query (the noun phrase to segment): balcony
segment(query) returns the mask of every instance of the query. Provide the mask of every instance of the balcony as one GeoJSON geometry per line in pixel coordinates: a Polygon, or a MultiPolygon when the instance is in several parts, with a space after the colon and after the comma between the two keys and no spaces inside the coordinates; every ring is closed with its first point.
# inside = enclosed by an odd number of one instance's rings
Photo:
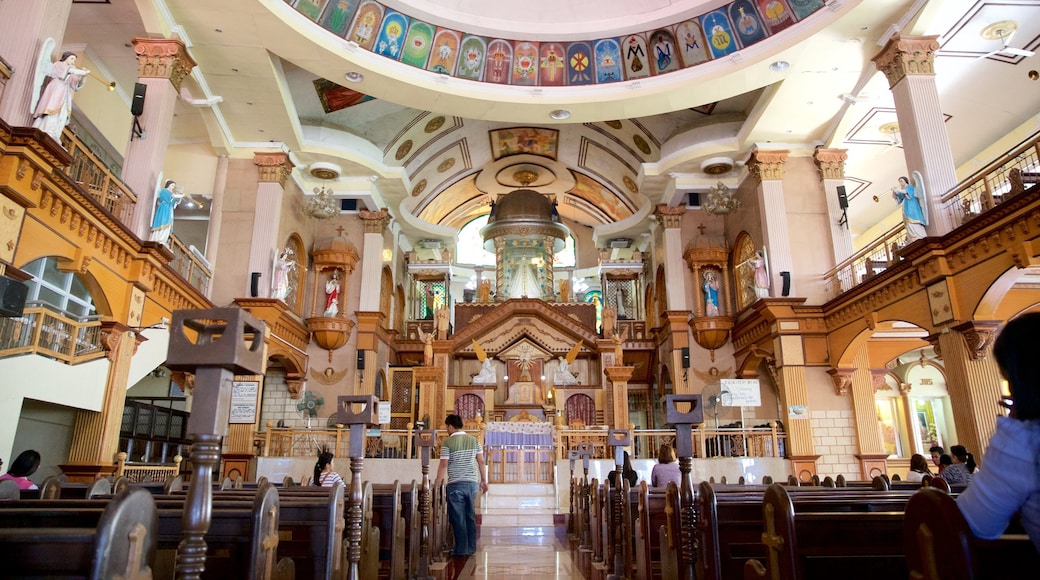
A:
{"type": "Polygon", "coordinates": [[[71,365],[85,362],[102,357],[105,353],[101,340],[101,323],[97,318],[78,319],[63,313],[57,313],[43,305],[30,303],[26,306],[21,317],[0,318],[0,357],[6,357],[27,354],[34,354],[52,358],[71,365]]]}

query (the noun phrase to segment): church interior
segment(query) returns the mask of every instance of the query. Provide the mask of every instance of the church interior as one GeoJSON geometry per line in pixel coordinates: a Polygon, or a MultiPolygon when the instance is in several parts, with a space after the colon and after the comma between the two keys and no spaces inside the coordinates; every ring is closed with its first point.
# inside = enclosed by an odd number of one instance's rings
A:
{"type": "Polygon", "coordinates": [[[344,473],[360,432],[369,479],[379,484],[420,477],[413,434],[458,413],[485,446],[492,484],[566,484],[569,451],[588,444],[599,479],[615,464],[610,433],[625,432],[640,478],[647,479],[661,443],[675,443],[667,400],[697,394],[703,416],[693,428],[693,477],[748,481],[905,475],[912,455],[959,443],[983,458],[1006,387],[991,355],[992,342],[1008,319],[1040,309],[1040,59],[1040,0],[698,0],[687,2],[432,2],[421,0],[70,0],[0,0],[0,201],[5,244],[0,245],[0,459],[36,448],[44,456],[33,481],[57,474],[84,484],[119,469],[189,466],[190,424],[203,374],[169,358],[178,312],[238,308],[263,323],[263,366],[235,374],[214,476],[306,480],[318,445],[332,447],[344,473]],[[343,398],[364,395],[379,401],[379,420],[361,432],[344,425],[343,398]]]}

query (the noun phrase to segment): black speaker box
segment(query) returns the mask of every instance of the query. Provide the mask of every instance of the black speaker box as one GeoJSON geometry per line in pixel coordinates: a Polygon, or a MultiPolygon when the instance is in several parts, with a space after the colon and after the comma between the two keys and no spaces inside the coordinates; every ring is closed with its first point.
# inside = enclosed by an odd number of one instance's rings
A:
{"type": "Polygon", "coordinates": [[[690,368],[690,350],[687,346],[682,349],[682,368],[686,369],[690,368]]]}
{"type": "Polygon", "coordinates": [[[140,83],[135,83],[134,92],[131,104],[131,112],[134,117],[139,116],[143,114],[146,90],[147,90],[147,85],[140,83]]]}
{"type": "Polygon", "coordinates": [[[791,284],[791,273],[788,271],[781,271],[780,275],[782,279],[782,296],[786,297],[790,296],[791,284]]]}
{"type": "Polygon", "coordinates": [[[259,272],[251,272],[250,292],[250,296],[255,298],[259,296],[259,284],[261,273],[259,272]]]}
{"type": "Polygon", "coordinates": [[[837,191],[840,209],[844,210],[848,208],[849,204],[846,190],[845,186],[837,186],[837,191]]]}
{"type": "Polygon", "coordinates": [[[18,280],[4,276],[0,277],[0,316],[7,317],[13,317],[22,316],[28,292],[28,286],[24,283],[18,280]]]}
{"type": "Polygon", "coordinates": [[[359,349],[357,352],[357,361],[356,368],[359,370],[364,370],[365,366],[365,351],[359,349]]]}

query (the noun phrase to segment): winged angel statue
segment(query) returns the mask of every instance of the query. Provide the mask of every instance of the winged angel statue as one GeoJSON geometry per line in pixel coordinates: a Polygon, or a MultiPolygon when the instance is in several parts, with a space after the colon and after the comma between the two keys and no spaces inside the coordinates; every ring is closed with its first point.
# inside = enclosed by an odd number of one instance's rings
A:
{"type": "Polygon", "coordinates": [[[926,227],[929,221],[927,210],[926,194],[921,173],[915,170],[912,174],[913,178],[913,184],[905,177],[900,177],[898,181],[899,185],[892,189],[893,198],[901,205],[904,223],[907,234],[908,242],[912,242],[927,236],[926,227]]]}
{"type": "Polygon", "coordinates": [[[476,385],[493,385],[497,383],[497,377],[496,370],[491,359],[477,342],[473,340],[474,349],[482,365],[480,372],[473,377],[471,384],[476,385]]]}
{"type": "Polygon", "coordinates": [[[577,378],[574,372],[570,370],[570,365],[572,365],[576,359],[580,350],[582,342],[578,341],[565,357],[560,355],[559,360],[559,365],[553,377],[553,381],[554,385],[570,385],[577,384],[577,378]]]}

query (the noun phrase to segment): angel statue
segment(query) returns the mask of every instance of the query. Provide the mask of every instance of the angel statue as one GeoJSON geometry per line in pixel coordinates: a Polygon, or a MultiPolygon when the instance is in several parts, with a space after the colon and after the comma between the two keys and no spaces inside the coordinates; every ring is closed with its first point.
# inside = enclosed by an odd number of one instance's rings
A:
{"type": "Polygon", "coordinates": [[[927,236],[926,229],[928,219],[926,197],[923,179],[919,171],[914,170],[912,174],[914,183],[910,184],[909,180],[904,176],[899,178],[899,185],[891,190],[893,197],[901,206],[908,243],[918,240],[927,236]]]}
{"type": "Polygon", "coordinates": [[[473,344],[478,359],[482,364],[480,372],[474,376],[470,383],[473,385],[493,385],[497,384],[497,379],[496,370],[491,359],[474,339],[473,344]]]}
{"type": "Polygon", "coordinates": [[[276,254],[272,269],[273,273],[272,282],[272,292],[271,297],[285,301],[293,289],[294,281],[290,279],[290,274],[296,269],[296,263],[293,250],[289,248],[285,248],[281,253],[276,254]]]}
{"type": "Polygon", "coordinates": [[[433,366],[434,359],[433,342],[435,336],[433,332],[427,333],[420,327],[417,328],[420,340],[422,340],[424,344],[424,366],[433,366]]]}
{"type": "Polygon", "coordinates": [[[559,356],[559,366],[554,374],[553,381],[553,385],[570,385],[577,384],[577,379],[574,373],[570,370],[570,366],[574,363],[580,350],[582,342],[578,341],[566,356],[559,356]]]}
{"type": "Polygon", "coordinates": [[[63,130],[68,123],[71,115],[73,93],[81,89],[90,70],[75,68],[77,57],[74,53],[67,51],[63,53],[58,61],[51,63],[50,58],[56,42],[49,37],[44,43],[38,60],[33,88],[32,113],[32,126],[45,132],[60,144],[63,130]]]}

